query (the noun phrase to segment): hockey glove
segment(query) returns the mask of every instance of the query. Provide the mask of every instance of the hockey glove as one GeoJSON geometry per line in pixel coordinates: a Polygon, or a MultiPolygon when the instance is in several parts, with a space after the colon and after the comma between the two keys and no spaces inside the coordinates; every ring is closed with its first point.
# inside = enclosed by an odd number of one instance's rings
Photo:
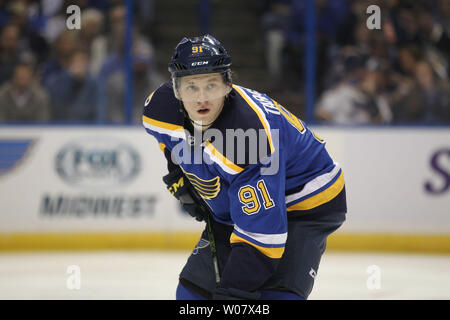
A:
{"type": "Polygon", "coordinates": [[[196,191],[195,190],[192,185],[184,175],[181,169],[178,166],[176,169],[170,172],[165,176],[163,178],[164,183],[167,185],[167,189],[179,200],[183,208],[187,212],[198,221],[205,220],[205,214],[201,204],[195,201],[193,196],[196,191]]]}
{"type": "Polygon", "coordinates": [[[163,177],[163,181],[167,186],[168,191],[178,199],[176,200],[180,200],[180,195],[185,193],[186,195],[188,187],[186,183],[185,185],[186,179],[182,171],[178,166],[177,168],[173,170],[163,177]]]}

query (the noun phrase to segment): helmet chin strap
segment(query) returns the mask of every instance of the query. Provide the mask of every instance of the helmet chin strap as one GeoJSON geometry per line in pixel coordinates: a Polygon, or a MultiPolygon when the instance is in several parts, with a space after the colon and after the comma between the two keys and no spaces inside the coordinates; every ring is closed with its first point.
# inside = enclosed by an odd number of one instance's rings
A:
{"type": "Polygon", "coordinates": [[[225,103],[225,102],[227,95],[223,101],[222,105],[219,112],[217,116],[213,121],[208,124],[200,124],[190,118],[189,115],[187,115],[187,111],[186,114],[187,116],[188,118],[191,122],[194,125],[202,127],[202,128],[211,126],[217,119],[219,117],[223,110],[225,103]]]}
{"type": "Polygon", "coordinates": [[[193,120],[189,118],[189,119],[191,122],[193,124],[197,126],[205,127],[209,127],[212,123],[214,123],[215,120],[210,123],[211,124],[207,124],[203,125],[205,124],[200,124],[193,120]]]}
{"type": "Polygon", "coordinates": [[[187,112],[182,104],[181,100],[180,103],[181,105],[180,112],[182,112],[185,118],[189,120],[189,121],[194,127],[195,129],[195,126],[202,127],[209,127],[215,120],[208,124],[200,124],[190,118],[187,112]]]}

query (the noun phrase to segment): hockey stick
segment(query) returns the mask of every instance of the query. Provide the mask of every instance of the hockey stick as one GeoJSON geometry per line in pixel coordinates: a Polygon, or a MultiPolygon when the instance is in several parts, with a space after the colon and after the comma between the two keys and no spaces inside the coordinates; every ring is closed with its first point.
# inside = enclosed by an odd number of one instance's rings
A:
{"type": "Polygon", "coordinates": [[[216,284],[217,286],[220,282],[220,275],[218,263],[217,253],[216,249],[214,236],[212,231],[211,216],[212,215],[208,215],[207,217],[207,221],[206,222],[208,231],[208,235],[210,242],[210,249],[212,257],[212,259],[214,267],[215,279],[216,284]]]}
{"type": "Polygon", "coordinates": [[[214,272],[216,285],[220,283],[220,274],[216,247],[215,240],[212,228],[212,224],[211,220],[212,214],[208,206],[196,191],[197,190],[192,190],[192,196],[197,204],[199,204],[203,212],[204,217],[206,222],[211,254],[214,268],[214,272]]]}

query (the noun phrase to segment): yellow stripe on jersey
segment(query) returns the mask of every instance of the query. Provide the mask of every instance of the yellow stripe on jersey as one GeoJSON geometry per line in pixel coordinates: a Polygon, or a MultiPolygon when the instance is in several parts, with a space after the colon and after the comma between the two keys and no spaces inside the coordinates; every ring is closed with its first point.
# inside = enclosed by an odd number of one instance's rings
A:
{"type": "Polygon", "coordinates": [[[321,143],[324,143],[325,140],[317,135],[317,134],[313,132],[313,136],[321,143]]]}
{"type": "Polygon", "coordinates": [[[166,147],[166,145],[165,144],[160,142],[160,143],[158,144],[160,149],[164,154],[164,151],[166,147]]]}
{"type": "Polygon", "coordinates": [[[153,119],[150,118],[144,115],[143,114],[142,119],[143,121],[148,124],[160,128],[172,131],[184,131],[184,127],[182,126],[176,125],[169,123],[164,122],[153,119]]]}
{"type": "Polygon", "coordinates": [[[312,209],[321,205],[331,200],[337,196],[342,190],[345,184],[343,172],[342,171],[338,178],[331,186],[319,193],[313,196],[293,205],[288,207],[287,211],[307,210],[312,209]]]}
{"type": "Polygon", "coordinates": [[[284,107],[274,100],[272,100],[276,106],[279,110],[284,116],[299,132],[303,134],[305,132],[305,128],[302,123],[296,116],[286,109],[284,107]]]}
{"type": "Polygon", "coordinates": [[[270,130],[268,126],[268,124],[263,113],[255,103],[249,99],[245,93],[238,86],[234,85],[233,86],[233,87],[242,97],[247,103],[254,111],[257,114],[260,121],[263,125],[269,142],[271,154],[275,151],[272,141],[270,130]]]}
{"type": "Polygon", "coordinates": [[[241,167],[235,164],[227,158],[215,148],[211,142],[207,141],[206,144],[206,146],[213,156],[214,156],[222,163],[229,168],[237,173],[239,173],[243,171],[244,169],[241,167]]]}
{"type": "Polygon", "coordinates": [[[240,237],[234,233],[232,233],[230,239],[230,243],[239,243],[241,242],[246,243],[254,247],[259,251],[265,255],[273,259],[278,259],[282,257],[285,249],[285,247],[279,247],[273,248],[263,247],[255,244],[241,237],[240,237]]]}
{"type": "Polygon", "coordinates": [[[145,105],[143,106],[147,106],[151,100],[153,95],[154,95],[155,91],[151,93],[148,97],[145,102],[145,105]]]}

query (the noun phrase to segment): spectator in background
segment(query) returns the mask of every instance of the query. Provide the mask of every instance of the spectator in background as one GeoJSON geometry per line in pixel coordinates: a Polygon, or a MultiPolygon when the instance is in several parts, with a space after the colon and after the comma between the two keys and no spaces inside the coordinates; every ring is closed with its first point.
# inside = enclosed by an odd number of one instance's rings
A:
{"type": "Polygon", "coordinates": [[[419,8],[416,13],[418,28],[418,37],[423,44],[429,45],[433,47],[444,55],[448,58],[450,55],[450,35],[444,27],[444,25],[439,22],[439,20],[434,18],[432,14],[431,9],[426,8],[419,8]]]}
{"type": "Polygon", "coordinates": [[[36,57],[38,64],[47,58],[49,46],[44,37],[40,35],[38,30],[31,25],[29,17],[29,10],[30,6],[29,1],[23,0],[19,0],[15,1],[12,1],[8,7],[9,11],[9,23],[18,27],[19,31],[19,48],[20,52],[27,51],[31,52],[36,57]]]}
{"type": "Polygon", "coordinates": [[[345,45],[338,48],[332,48],[328,54],[329,59],[328,63],[324,63],[326,67],[322,76],[322,86],[320,87],[327,89],[334,86],[342,80],[344,75],[352,71],[346,67],[352,68],[354,67],[353,62],[369,58],[371,50],[371,32],[366,25],[365,20],[358,20],[353,22],[354,24],[354,28],[349,36],[352,40],[345,45]],[[353,45],[349,43],[354,41],[353,45]]]}
{"type": "Polygon", "coordinates": [[[289,15],[290,5],[288,1],[278,0],[276,1],[272,1],[268,4],[269,8],[262,16],[262,26],[264,34],[265,34],[266,50],[264,50],[270,82],[270,86],[273,87],[279,85],[283,75],[283,51],[286,44],[287,19],[289,15]]]}
{"type": "Polygon", "coordinates": [[[42,32],[48,43],[54,43],[58,38],[64,30],[67,30],[66,21],[67,18],[66,7],[72,3],[68,3],[65,5],[67,1],[61,0],[44,0],[43,6],[46,14],[42,32]]]}
{"type": "Polygon", "coordinates": [[[59,73],[63,70],[68,68],[72,56],[76,49],[78,41],[78,36],[77,31],[71,30],[66,30],[62,32],[52,46],[52,56],[43,64],[41,72],[41,81],[44,86],[48,86],[48,82],[50,78],[54,75],[59,73]]]}
{"type": "Polygon", "coordinates": [[[107,56],[107,42],[106,38],[102,33],[103,23],[104,17],[102,12],[96,9],[90,8],[83,11],[81,17],[81,28],[79,33],[80,43],[80,47],[84,50],[89,53],[89,70],[93,75],[97,75],[107,56]]]}
{"type": "Polygon", "coordinates": [[[151,42],[154,41],[153,37],[157,36],[153,32],[154,28],[155,16],[155,5],[154,0],[134,0],[135,12],[135,20],[138,27],[138,31],[146,36],[147,40],[151,42]]]}
{"type": "MultiPolygon", "coordinates": [[[[108,55],[101,69],[98,77],[102,92],[101,110],[106,113],[106,121],[117,123],[124,122],[126,119],[124,109],[125,81],[125,50],[124,46],[125,26],[125,15],[126,11],[124,5],[116,5],[110,8],[108,15],[108,19],[110,23],[109,29],[110,33],[107,40],[108,46],[108,55]]],[[[140,117],[142,109],[142,101],[145,101],[150,91],[156,89],[159,84],[164,81],[156,70],[154,62],[154,50],[152,44],[144,37],[140,34],[138,29],[136,27],[133,32],[132,54],[134,79],[133,84],[134,109],[132,119],[132,123],[141,123],[140,117]]]]}
{"type": "Polygon", "coordinates": [[[450,87],[447,82],[440,79],[434,74],[430,64],[424,61],[416,63],[414,83],[412,87],[396,100],[393,106],[394,121],[397,123],[424,123],[428,124],[437,123],[450,123],[450,87]]]}
{"type": "Polygon", "coordinates": [[[410,13],[414,16],[415,30],[415,37],[424,57],[430,64],[437,76],[443,79],[447,79],[448,77],[450,53],[450,35],[445,30],[443,24],[440,23],[439,20],[433,17],[432,10],[427,4],[422,6],[418,6],[413,8],[410,13]]]}
{"type": "Polygon", "coordinates": [[[406,1],[398,0],[382,1],[353,0],[348,2],[351,12],[345,23],[338,28],[337,37],[337,46],[327,46],[329,60],[324,64],[326,72],[324,84],[325,91],[319,93],[318,106],[315,114],[324,122],[353,124],[368,123],[426,123],[430,124],[447,122],[450,105],[448,97],[449,85],[449,61],[450,57],[448,20],[442,17],[450,17],[450,1],[406,1]],[[370,72],[362,72],[360,77],[354,78],[351,64],[346,63],[348,58],[357,56],[368,61],[378,61],[383,67],[383,73],[376,77],[370,72]],[[366,9],[369,3],[380,5],[382,12],[381,30],[369,30],[366,25],[366,9]],[[379,116],[375,116],[378,109],[379,116]],[[352,76],[348,78],[349,71],[352,76]]]}
{"type": "Polygon", "coordinates": [[[109,9],[108,13],[109,27],[109,32],[107,38],[107,50],[108,50],[106,59],[100,70],[99,76],[100,76],[102,82],[106,82],[109,76],[123,68],[123,59],[125,51],[124,47],[125,35],[125,17],[126,11],[124,5],[117,5],[109,9]]]}
{"type": "Polygon", "coordinates": [[[47,82],[47,88],[51,97],[53,120],[58,121],[81,122],[94,122],[97,118],[97,111],[99,100],[99,87],[96,79],[91,76],[88,69],[89,62],[87,52],[80,50],[76,50],[71,56],[67,67],[52,75],[47,82]]]}
{"type": "Polygon", "coordinates": [[[76,5],[81,9],[82,16],[84,11],[90,7],[95,7],[96,6],[101,8],[105,6],[104,1],[92,0],[40,0],[44,14],[44,23],[42,23],[42,33],[49,43],[55,42],[61,34],[63,32],[68,29],[66,23],[68,17],[67,12],[67,8],[72,5],[76,5]]]}
{"type": "Polygon", "coordinates": [[[409,45],[402,46],[398,48],[398,62],[396,68],[397,72],[404,77],[414,77],[416,66],[418,62],[422,57],[420,49],[415,45],[411,44],[409,45]]]}
{"type": "Polygon", "coordinates": [[[405,2],[396,6],[392,8],[392,19],[395,29],[396,38],[399,45],[410,43],[419,43],[420,41],[418,34],[418,27],[416,13],[413,2],[406,2],[405,2]]]}
{"type": "Polygon", "coordinates": [[[0,122],[49,122],[51,118],[49,100],[47,92],[36,83],[33,78],[33,68],[30,64],[20,63],[14,67],[12,80],[7,82],[0,87],[0,122]]]}
{"type": "Polygon", "coordinates": [[[13,24],[9,24],[4,27],[1,31],[0,36],[0,84],[11,79],[15,66],[18,64],[20,56],[21,51],[19,49],[19,28],[13,24]]]}
{"type": "MultiPolygon", "coordinates": [[[[133,103],[132,122],[136,124],[141,123],[142,109],[142,104],[146,99],[150,93],[158,88],[160,84],[164,81],[155,69],[153,61],[153,50],[151,46],[136,33],[132,56],[133,62],[133,74],[134,78],[133,85],[133,103]]],[[[125,75],[122,68],[108,78],[106,84],[106,102],[108,118],[108,122],[119,123],[123,123],[126,119],[124,109],[125,81],[125,75]]]]}
{"type": "Polygon", "coordinates": [[[326,91],[318,102],[316,109],[316,117],[319,121],[323,121],[328,123],[349,125],[354,124],[376,124],[389,122],[392,116],[388,102],[382,93],[383,77],[383,71],[376,61],[370,60],[366,62],[358,56],[348,57],[347,66],[347,70],[351,70],[347,76],[339,83],[334,87],[326,91]]]}
{"type": "MultiPolygon", "coordinates": [[[[390,97],[389,98],[392,104],[393,104],[411,91],[415,82],[415,77],[416,67],[419,61],[423,59],[421,50],[414,44],[400,46],[396,52],[397,56],[391,63],[392,67],[386,75],[388,83],[390,97]]],[[[395,116],[392,120],[396,121],[395,116]]]]}
{"type": "MultiPolygon", "coordinates": [[[[265,52],[269,75],[272,82],[270,85],[275,88],[283,87],[289,90],[297,91],[303,80],[304,57],[306,33],[305,25],[306,15],[306,2],[303,0],[273,0],[268,2],[267,6],[268,10],[262,15],[262,26],[267,44],[265,52]]],[[[317,31],[316,36],[318,61],[323,58],[329,45],[333,44],[336,33],[345,20],[349,13],[348,3],[344,0],[316,0],[317,16],[316,23],[317,31]]],[[[317,77],[321,77],[323,66],[320,64],[316,66],[318,68],[317,77]]]]}
{"type": "Polygon", "coordinates": [[[436,9],[438,18],[437,19],[442,26],[443,28],[443,32],[445,32],[448,36],[450,33],[450,1],[446,0],[438,0],[437,11],[436,9]]]}

